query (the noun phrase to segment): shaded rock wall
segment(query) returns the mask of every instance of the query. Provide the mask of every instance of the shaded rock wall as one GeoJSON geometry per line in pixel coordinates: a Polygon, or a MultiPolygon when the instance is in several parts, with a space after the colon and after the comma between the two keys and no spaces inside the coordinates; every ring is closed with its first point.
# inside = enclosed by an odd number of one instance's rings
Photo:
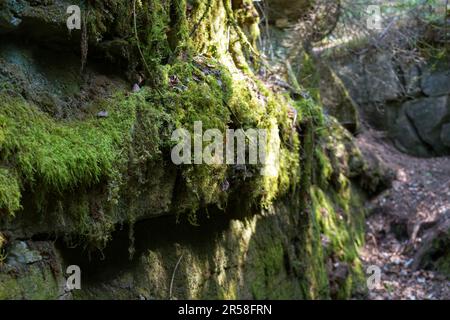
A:
{"type": "Polygon", "coordinates": [[[409,63],[399,58],[395,58],[387,54],[381,54],[373,53],[354,60],[345,59],[335,64],[335,70],[344,82],[353,98],[358,105],[364,120],[378,129],[387,131],[398,148],[404,152],[419,156],[446,155],[450,153],[449,144],[448,128],[450,120],[450,106],[449,102],[450,90],[450,73],[447,61],[430,61],[426,63],[409,63]]]}

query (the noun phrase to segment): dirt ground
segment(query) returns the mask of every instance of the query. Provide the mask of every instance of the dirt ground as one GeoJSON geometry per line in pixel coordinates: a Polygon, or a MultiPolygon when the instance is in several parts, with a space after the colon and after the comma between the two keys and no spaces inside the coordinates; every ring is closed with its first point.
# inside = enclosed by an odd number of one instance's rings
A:
{"type": "Polygon", "coordinates": [[[417,261],[427,233],[434,228],[445,219],[450,220],[450,157],[422,159],[409,156],[400,152],[391,144],[383,133],[367,128],[357,139],[359,146],[363,152],[371,152],[380,158],[389,167],[395,172],[395,177],[391,188],[370,201],[369,206],[370,211],[366,224],[366,243],[361,253],[361,257],[366,269],[373,264],[381,268],[381,281],[374,289],[369,291],[369,299],[450,299],[450,279],[434,271],[422,269],[417,261]]]}

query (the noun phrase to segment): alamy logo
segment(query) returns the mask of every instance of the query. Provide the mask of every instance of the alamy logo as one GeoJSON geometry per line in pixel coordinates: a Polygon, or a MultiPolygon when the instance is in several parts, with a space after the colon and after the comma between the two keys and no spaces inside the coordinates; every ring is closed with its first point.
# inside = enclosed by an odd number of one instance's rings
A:
{"type": "Polygon", "coordinates": [[[79,6],[75,5],[70,5],[67,9],[66,13],[70,15],[67,20],[66,23],[68,29],[71,30],[78,29],[76,30],[81,30],[81,11],[79,6]]]}
{"type": "Polygon", "coordinates": [[[69,291],[76,290],[80,290],[81,288],[81,270],[79,266],[75,265],[70,265],[66,270],[66,274],[70,276],[66,279],[66,287],[69,291]]]}
{"type": "MultiPolygon", "coordinates": [[[[178,129],[173,132],[171,140],[177,143],[173,148],[171,154],[171,158],[174,164],[178,165],[185,164],[205,164],[212,165],[225,164],[234,165],[232,164],[242,165],[246,164],[255,165],[260,164],[266,167],[262,172],[263,175],[271,175],[274,170],[267,170],[268,167],[276,167],[279,159],[277,153],[279,141],[269,138],[269,132],[265,129],[239,129],[235,130],[231,129],[226,130],[225,136],[219,129],[209,129],[203,132],[203,128],[201,120],[194,122],[194,131],[192,135],[187,129],[178,129]]],[[[271,136],[278,136],[277,132],[270,135],[271,136]]]]}
{"type": "Polygon", "coordinates": [[[367,7],[367,13],[369,16],[367,19],[367,28],[371,30],[381,30],[382,28],[382,22],[381,9],[379,5],[371,5],[367,7]]]}
{"type": "Polygon", "coordinates": [[[367,268],[366,274],[368,275],[367,282],[367,286],[369,290],[373,290],[380,286],[381,282],[381,268],[375,265],[372,265],[367,268]]]}

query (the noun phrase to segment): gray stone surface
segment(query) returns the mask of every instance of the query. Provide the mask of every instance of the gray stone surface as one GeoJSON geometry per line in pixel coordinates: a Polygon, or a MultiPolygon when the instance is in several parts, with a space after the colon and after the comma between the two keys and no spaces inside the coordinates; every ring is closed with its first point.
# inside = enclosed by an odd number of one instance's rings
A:
{"type": "Polygon", "coordinates": [[[7,263],[14,266],[22,264],[29,264],[40,261],[42,260],[42,256],[36,251],[29,248],[25,242],[21,241],[13,244],[12,248],[9,250],[9,254],[7,259],[7,263]]]}
{"type": "Polygon", "coordinates": [[[443,97],[431,98],[424,98],[408,102],[405,103],[403,107],[408,117],[413,123],[419,134],[421,139],[431,146],[439,154],[445,153],[446,148],[441,139],[441,133],[442,127],[448,117],[450,117],[450,113],[449,100],[447,96],[441,96],[443,97]]]}
{"type": "Polygon", "coordinates": [[[417,156],[422,157],[429,156],[430,152],[423,143],[420,138],[417,134],[415,129],[406,116],[403,114],[397,118],[394,125],[391,129],[391,136],[393,140],[396,147],[403,152],[417,156]]]}
{"type": "Polygon", "coordinates": [[[450,148],[450,122],[448,123],[443,125],[442,127],[441,134],[441,138],[442,142],[446,147],[450,148]]]}
{"type": "Polygon", "coordinates": [[[333,116],[337,118],[342,125],[352,132],[356,132],[359,127],[359,122],[358,107],[346,89],[340,78],[336,75],[334,71],[326,65],[318,61],[320,78],[319,85],[321,98],[325,109],[333,116]]]}
{"type": "Polygon", "coordinates": [[[337,68],[337,72],[349,90],[354,100],[359,104],[365,104],[375,102],[380,102],[396,100],[402,96],[404,91],[396,72],[390,56],[386,55],[375,55],[366,58],[361,61],[354,61],[337,68]]]}
{"type": "Polygon", "coordinates": [[[388,131],[395,144],[401,151],[418,156],[437,156],[450,154],[450,130],[448,126],[450,122],[450,71],[446,64],[429,62],[412,62],[400,57],[394,58],[386,54],[373,54],[362,56],[356,60],[351,60],[347,56],[336,62],[334,69],[345,85],[350,95],[357,104],[359,113],[362,119],[375,129],[388,131]]]}
{"type": "Polygon", "coordinates": [[[420,65],[412,64],[403,64],[401,67],[403,72],[404,80],[404,91],[407,96],[416,96],[420,94],[421,92],[421,67],[420,65]]]}
{"type": "Polygon", "coordinates": [[[450,94],[450,70],[440,71],[436,72],[426,71],[422,79],[422,89],[425,95],[433,97],[450,94]]]}

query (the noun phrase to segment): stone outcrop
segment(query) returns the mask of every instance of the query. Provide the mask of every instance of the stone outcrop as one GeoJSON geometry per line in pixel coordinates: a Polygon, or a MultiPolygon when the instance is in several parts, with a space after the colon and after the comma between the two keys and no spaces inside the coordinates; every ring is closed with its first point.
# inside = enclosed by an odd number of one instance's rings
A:
{"type": "Polygon", "coordinates": [[[379,130],[386,130],[400,150],[418,156],[446,155],[450,153],[448,146],[448,126],[450,122],[450,106],[449,102],[450,90],[450,75],[448,63],[444,61],[430,61],[426,63],[408,63],[399,58],[395,58],[387,54],[372,53],[361,57],[358,61],[351,61],[343,59],[335,64],[335,70],[342,79],[358,106],[364,120],[379,130]]]}
{"type": "Polygon", "coordinates": [[[363,239],[365,196],[384,187],[383,173],[365,161],[348,132],[331,116],[325,116],[320,103],[307,95],[294,99],[276,93],[253,74],[255,50],[252,46],[256,21],[252,1],[199,1],[192,7],[182,0],[162,1],[140,1],[137,10],[138,35],[133,32],[132,1],[95,1],[86,8],[93,19],[86,30],[90,40],[82,40],[81,30],[68,34],[64,27],[66,1],[6,1],[1,5],[0,26],[8,25],[1,32],[0,110],[0,299],[61,299],[110,298],[114,299],[195,298],[258,299],[345,298],[364,291],[364,279],[357,251],[363,239]],[[270,155],[279,154],[281,160],[272,166],[273,176],[260,175],[266,165],[230,165],[176,166],[170,161],[171,134],[175,128],[189,127],[200,118],[205,128],[266,128],[271,135],[265,146],[270,155]],[[69,292],[65,286],[68,265],[79,265],[82,270],[81,290],[69,292]],[[145,84],[139,90],[131,92],[133,73],[143,74],[145,84]],[[64,65],[49,60],[49,51],[70,57],[64,65]],[[294,107],[298,115],[295,119],[289,116],[294,107]],[[76,72],[84,64],[83,75],[76,72]],[[84,57],[87,44],[91,53],[84,57]],[[99,119],[99,111],[108,116],[99,119]]]}

